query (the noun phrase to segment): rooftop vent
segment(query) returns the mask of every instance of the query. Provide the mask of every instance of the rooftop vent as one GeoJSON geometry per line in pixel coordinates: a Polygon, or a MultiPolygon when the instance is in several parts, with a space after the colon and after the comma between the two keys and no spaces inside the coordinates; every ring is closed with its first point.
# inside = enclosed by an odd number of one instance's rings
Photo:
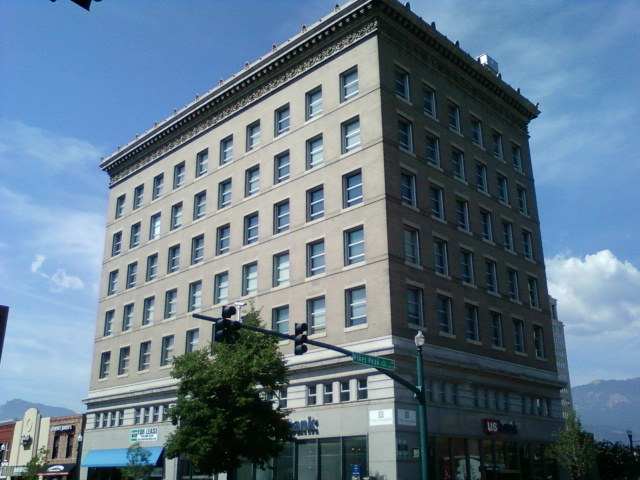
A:
{"type": "Polygon", "coordinates": [[[491,69],[495,74],[498,74],[499,72],[498,62],[493,59],[486,54],[483,54],[475,58],[476,61],[482,65],[487,67],[491,69]]]}

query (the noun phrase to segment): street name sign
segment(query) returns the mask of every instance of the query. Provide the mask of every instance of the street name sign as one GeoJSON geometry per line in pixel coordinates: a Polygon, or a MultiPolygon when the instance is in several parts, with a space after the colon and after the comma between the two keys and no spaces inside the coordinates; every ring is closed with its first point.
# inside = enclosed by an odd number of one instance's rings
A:
{"type": "Polygon", "coordinates": [[[395,361],[390,359],[383,358],[352,352],[352,358],[353,362],[365,365],[384,369],[393,371],[395,368],[395,361]]]}

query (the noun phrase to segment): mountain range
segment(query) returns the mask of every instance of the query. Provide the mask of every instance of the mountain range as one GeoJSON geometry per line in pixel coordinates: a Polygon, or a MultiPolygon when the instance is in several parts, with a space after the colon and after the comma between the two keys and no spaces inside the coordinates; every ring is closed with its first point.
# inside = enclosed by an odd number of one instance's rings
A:
{"type": "Polygon", "coordinates": [[[50,406],[38,403],[33,403],[19,399],[15,399],[6,402],[5,404],[0,406],[0,421],[13,419],[22,420],[23,416],[27,409],[32,408],[37,408],[43,417],[54,417],[72,415],[77,413],[69,409],[61,407],[50,406]]]}

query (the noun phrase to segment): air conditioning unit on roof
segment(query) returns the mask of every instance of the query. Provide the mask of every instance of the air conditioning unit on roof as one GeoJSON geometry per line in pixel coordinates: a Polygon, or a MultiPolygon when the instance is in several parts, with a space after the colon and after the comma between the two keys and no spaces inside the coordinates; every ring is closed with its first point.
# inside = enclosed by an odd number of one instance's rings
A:
{"type": "Polygon", "coordinates": [[[480,63],[480,64],[489,68],[496,74],[500,73],[499,72],[498,62],[486,54],[483,54],[479,56],[474,59],[480,63]]]}

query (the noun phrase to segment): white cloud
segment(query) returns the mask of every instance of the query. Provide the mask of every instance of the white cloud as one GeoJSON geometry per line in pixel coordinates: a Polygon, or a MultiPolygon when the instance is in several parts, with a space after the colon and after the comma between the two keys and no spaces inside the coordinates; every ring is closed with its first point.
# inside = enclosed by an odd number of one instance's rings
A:
{"type": "Polygon", "coordinates": [[[36,254],[36,259],[32,262],[31,267],[31,272],[33,273],[37,273],[42,265],[47,256],[39,254],[37,256],[36,254]]]}
{"type": "Polygon", "coordinates": [[[41,271],[40,270],[46,258],[45,255],[38,254],[31,265],[31,272],[39,274],[40,276],[49,280],[51,284],[51,292],[62,292],[67,289],[77,290],[84,288],[84,283],[80,278],[67,275],[66,271],[63,269],[59,269],[51,276],[41,271]]]}

